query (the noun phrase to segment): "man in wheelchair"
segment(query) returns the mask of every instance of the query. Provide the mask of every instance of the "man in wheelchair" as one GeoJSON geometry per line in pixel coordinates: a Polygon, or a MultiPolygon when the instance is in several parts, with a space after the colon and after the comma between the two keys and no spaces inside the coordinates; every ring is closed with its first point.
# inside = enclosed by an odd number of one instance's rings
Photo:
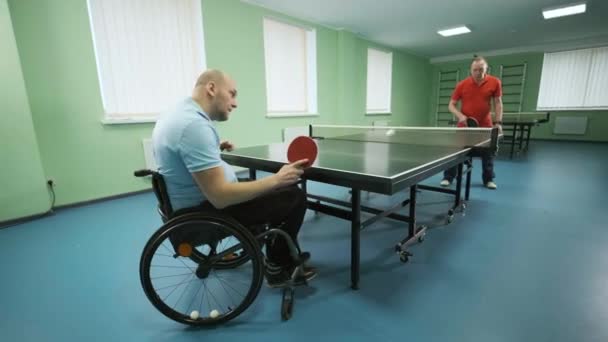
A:
{"type": "MultiPolygon", "coordinates": [[[[216,211],[231,217],[246,227],[267,223],[277,227],[287,233],[297,245],[297,238],[306,210],[306,195],[296,184],[303,173],[303,169],[306,159],[283,166],[278,173],[255,181],[239,182],[232,167],[221,159],[220,151],[233,149],[233,145],[227,141],[221,142],[213,121],[226,121],[237,106],[237,91],[235,83],[228,75],[218,70],[207,70],[197,79],[192,95],[178,103],[173,109],[161,115],[153,130],[153,149],[159,173],[163,176],[173,211],[196,208],[201,210],[216,211]]],[[[266,242],[266,277],[269,287],[282,287],[287,284],[296,266],[286,241],[279,236],[266,242]]],[[[305,265],[296,283],[310,280],[316,276],[316,270],[305,265]]]]}

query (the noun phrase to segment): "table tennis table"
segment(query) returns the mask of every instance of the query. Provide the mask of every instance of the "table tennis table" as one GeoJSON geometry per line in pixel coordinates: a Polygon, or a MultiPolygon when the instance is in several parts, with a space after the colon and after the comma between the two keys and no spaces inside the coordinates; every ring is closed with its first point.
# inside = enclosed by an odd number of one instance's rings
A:
{"type": "Polygon", "coordinates": [[[509,135],[505,135],[505,142],[510,143],[510,157],[512,160],[515,150],[515,146],[518,145],[518,153],[528,150],[530,140],[531,130],[533,126],[537,126],[541,124],[549,121],[550,116],[550,112],[521,112],[519,113],[503,113],[502,123],[503,121],[503,130],[512,133],[509,135]]]}
{"type": "MultiPolygon", "coordinates": [[[[459,209],[464,210],[469,194],[472,163],[470,158],[479,153],[496,153],[499,135],[498,129],[482,128],[393,127],[318,125],[309,125],[309,136],[315,139],[318,146],[318,157],[312,166],[306,169],[303,176],[302,188],[306,192],[306,181],[315,181],[350,188],[351,194],[349,201],[307,193],[309,209],[351,221],[351,287],[358,290],[360,258],[360,231],[382,218],[386,217],[408,223],[407,235],[394,247],[402,262],[407,262],[411,254],[405,248],[411,244],[423,241],[427,227],[418,224],[416,220],[416,195],[419,190],[436,191],[454,196],[454,203],[448,211],[448,222],[452,221],[455,212],[459,209]],[[361,191],[390,195],[403,191],[410,196],[390,208],[377,209],[361,204],[361,191]],[[456,188],[452,189],[424,185],[418,183],[457,165],[456,188]],[[405,215],[396,212],[409,204],[409,213],[405,215]],[[466,175],[465,198],[462,199],[463,175],[466,175]],[[362,222],[362,211],[373,215],[362,222]]],[[[222,152],[222,157],[227,163],[250,169],[250,179],[256,179],[256,170],[275,173],[287,162],[287,143],[272,143],[272,144],[239,148],[231,152],[222,152]]]]}

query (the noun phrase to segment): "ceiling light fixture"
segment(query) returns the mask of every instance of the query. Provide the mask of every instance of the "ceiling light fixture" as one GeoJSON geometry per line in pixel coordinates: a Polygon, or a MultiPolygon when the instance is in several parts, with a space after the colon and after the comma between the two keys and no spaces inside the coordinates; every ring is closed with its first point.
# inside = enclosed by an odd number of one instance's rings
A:
{"type": "Polygon", "coordinates": [[[463,34],[472,32],[471,31],[468,27],[464,26],[461,26],[450,28],[445,29],[437,31],[437,33],[445,37],[463,34]]]}
{"type": "Polygon", "coordinates": [[[566,16],[578,14],[586,12],[586,3],[584,2],[582,3],[571,4],[567,5],[558,7],[548,8],[543,10],[543,15],[544,19],[549,19],[566,16]]]}

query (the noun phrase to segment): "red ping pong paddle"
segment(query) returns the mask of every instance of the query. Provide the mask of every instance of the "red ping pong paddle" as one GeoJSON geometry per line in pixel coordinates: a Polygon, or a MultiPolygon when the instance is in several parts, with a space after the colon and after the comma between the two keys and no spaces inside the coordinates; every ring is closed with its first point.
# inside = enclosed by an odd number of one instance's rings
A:
{"type": "Polygon", "coordinates": [[[472,128],[479,127],[479,123],[478,122],[475,118],[471,117],[467,117],[466,121],[458,122],[457,127],[461,128],[466,127],[472,128]]]}
{"type": "Polygon", "coordinates": [[[312,138],[305,136],[299,136],[292,141],[289,146],[287,152],[287,158],[290,163],[292,163],[302,159],[308,159],[307,163],[302,166],[307,167],[312,165],[316,159],[318,152],[318,148],[316,142],[312,138]]]}

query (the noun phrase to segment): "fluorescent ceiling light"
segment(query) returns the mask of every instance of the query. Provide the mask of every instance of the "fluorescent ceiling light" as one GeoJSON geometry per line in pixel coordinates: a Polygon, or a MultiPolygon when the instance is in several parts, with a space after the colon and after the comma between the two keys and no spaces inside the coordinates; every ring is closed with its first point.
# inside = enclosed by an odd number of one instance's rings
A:
{"type": "Polygon", "coordinates": [[[586,12],[586,3],[580,3],[576,4],[572,4],[564,6],[545,9],[543,11],[543,15],[544,19],[548,19],[565,16],[578,14],[586,12]]]}
{"type": "Polygon", "coordinates": [[[465,26],[460,26],[458,27],[450,28],[438,31],[436,32],[439,34],[445,37],[456,35],[463,34],[471,32],[469,28],[465,26]]]}

